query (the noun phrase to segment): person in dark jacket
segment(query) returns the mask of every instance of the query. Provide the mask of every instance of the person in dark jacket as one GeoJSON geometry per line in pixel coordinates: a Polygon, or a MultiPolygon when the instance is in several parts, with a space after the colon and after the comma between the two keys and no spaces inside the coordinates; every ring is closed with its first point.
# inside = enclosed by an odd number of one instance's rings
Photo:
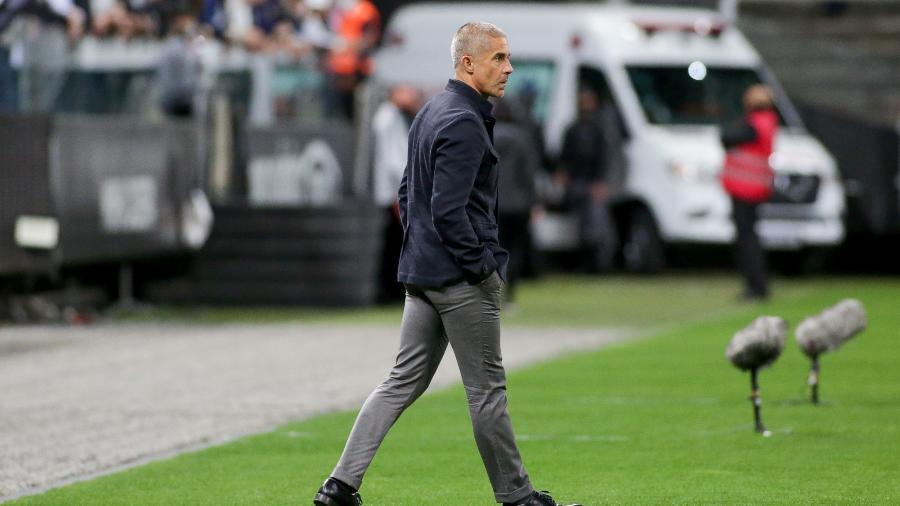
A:
{"type": "Polygon", "coordinates": [[[507,271],[506,297],[507,307],[514,299],[514,291],[517,282],[524,272],[527,264],[532,258],[532,241],[530,229],[532,214],[537,211],[536,179],[541,161],[541,155],[534,142],[531,141],[531,134],[526,123],[515,108],[515,102],[511,103],[504,99],[496,102],[493,113],[497,121],[494,131],[495,139],[495,148],[500,157],[499,168],[499,185],[500,189],[499,210],[499,221],[500,243],[509,253],[509,263],[507,271]]]}
{"type": "Polygon", "coordinates": [[[78,40],[84,33],[86,12],[82,5],[87,5],[83,0],[62,0],[51,2],[39,0],[0,0],[0,112],[48,113],[53,111],[66,79],[70,44],[78,40]],[[18,16],[26,16],[37,22],[15,35],[4,33],[18,16]],[[11,41],[8,37],[16,38],[21,49],[21,66],[14,77],[11,62],[11,41]]]}
{"type": "MultiPolygon", "coordinates": [[[[549,495],[535,491],[522,463],[507,411],[506,380],[501,357],[499,316],[508,254],[498,243],[497,218],[498,185],[497,154],[493,147],[493,119],[487,97],[503,97],[512,68],[506,35],[490,23],[467,23],[458,30],[450,46],[455,75],[443,92],[431,99],[417,115],[410,129],[407,166],[398,192],[404,234],[398,278],[407,288],[398,358],[388,379],[373,391],[361,409],[337,466],[315,496],[314,503],[321,506],[361,504],[357,489],[384,436],[403,411],[425,391],[449,343],[453,347],[466,391],[476,442],[498,503],[519,506],[558,506],[549,495]]],[[[422,497],[421,504],[434,502],[422,497]]]]}
{"type": "Polygon", "coordinates": [[[160,105],[164,113],[171,117],[188,118],[193,116],[195,96],[200,76],[200,61],[192,42],[196,28],[196,19],[191,11],[184,8],[175,13],[169,26],[170,32],[165,40],[159,61],[157,65],[157,77],[160,89],[160,105]]]}
{"type": "Polygon", "coordinates": [[[579,230],[579,267],[589,274],[611,270],[617,241],[616,232],[608,207],[609,186],[608,182],[609,172],[610,149],[607,138],[610,134],[602,115],[600,99],[594,90],[586,87],[580,90],[578,96],[578,117],[566,130],[561,151],[559,167],[555,176],[559,182],[566,186],[569,203],[578,218],[579,230]]]}
{"type": "Polygon", "coordinates": [[[778,128],[778,118],[773,106],[771,94],[767,87],[758,84],[749,87],[744,93],[743,100],[745,115],[740,121],[723,127],[721,131],[721,141],[727,152],[722,175],[722,181],[726,191],[731,196],[732,212],[736,234],[735,248],[738,267],[744,278],[745,287],[742,297],[748,300],[765,300],[769,295],[765,254],[756,231],[759,205],[769,198],[772,190],[772,172],[768,162],[778,128]]]}

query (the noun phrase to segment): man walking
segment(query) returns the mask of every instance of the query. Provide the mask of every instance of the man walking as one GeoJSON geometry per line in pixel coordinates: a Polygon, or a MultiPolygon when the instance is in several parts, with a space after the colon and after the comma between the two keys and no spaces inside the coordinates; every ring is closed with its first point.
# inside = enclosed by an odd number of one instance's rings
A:
{"type": "Polygon", "coordinates": [[[508,254],[499,246],[497,222],[497,155],[492,145],[494,119],[487,97],[502,97],[512,70],[506,34],[490,23],[467,23],[457,31],[450,46],[455,75],[444,91],[429,101],[417,115],[411,127],[407,165],[399,191],[400,209],[404,235],[398,275],[407,292],[401,328],[401,343],[396,363],[388,379],[373,391],[361,409],[338,464],[316,495],[313,503],[320,506],[354,506],[362,503],[357,489],[383,438],[402,412],[426,390],[449,342],[456,356],[467,396],[476,442],[498,503],[520,506],[559,506],[547,493],[534,491],[520,458],[507,410],[506,379],[501,357],[499,315],[508,254]]]}

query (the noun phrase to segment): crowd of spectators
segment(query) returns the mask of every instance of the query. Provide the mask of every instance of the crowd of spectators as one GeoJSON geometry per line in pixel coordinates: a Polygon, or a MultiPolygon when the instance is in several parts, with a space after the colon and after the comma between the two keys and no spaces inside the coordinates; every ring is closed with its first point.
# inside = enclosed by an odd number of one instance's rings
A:
{"type": "Polygon", "coordinates": [[[215,39],[228,46],[238,46],[250,52],[276,55],[283,61],[302,63],[321,72],[330,92],[323,100],[332,111],[348,116],[353,114],[353,93],[356,86],[372,72],[371,55],[380,37],[381,23],[379,12],[370,0],[0,0],[0,111],[46,109],[46,107],[20,105],[16,95],[23,90],[21,75],[17,86],[13,71],[17,45],[26,51],[37,46],[46,46],[51,39],[57,41],[47,49],[60,58],[84,36],[100,39],[153,39],[182,41],[168,44],[168,60],[174,62],[173,52],[189,52],[190,41],[215,39]]]}

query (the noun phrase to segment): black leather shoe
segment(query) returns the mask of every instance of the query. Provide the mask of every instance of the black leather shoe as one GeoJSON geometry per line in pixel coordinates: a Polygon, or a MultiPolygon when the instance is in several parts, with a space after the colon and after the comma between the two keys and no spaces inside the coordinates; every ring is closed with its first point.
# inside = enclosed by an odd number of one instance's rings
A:
{"type": "Polygon", "coordinates": [[[349,486],[340,481],[329,477],[319,489],[314,498],[313,504],[317,506],[357,506],[362,505],[363,501],[359,493],[349,486]]]}
{"type": "MultiPolygon", "coordinates": [[[[504,503],[504,506],[565,506],[558,503],[550,496],[548,491],[534,491],[532,494],[517,502],[513,503],[504,503]]],[[[567,506],[582,506],[579,504],[571,504],[567,506]]]]}

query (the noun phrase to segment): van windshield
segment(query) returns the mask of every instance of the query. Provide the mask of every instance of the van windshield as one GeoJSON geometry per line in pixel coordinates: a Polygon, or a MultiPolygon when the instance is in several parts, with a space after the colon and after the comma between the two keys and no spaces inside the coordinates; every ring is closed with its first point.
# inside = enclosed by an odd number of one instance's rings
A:
{"type": "Polygon", "coordinates": [[[707,67],[698,61],[688,67],[636,66],[628,67],[628,74],[637,94],[648,121],[653,124],[670,125],[678,124],[701,125],[717,125],[733,120],[742,114],[742,94],[748,86],[762,82],[756,70],[748,68],[725,68],[707,67]]]}

